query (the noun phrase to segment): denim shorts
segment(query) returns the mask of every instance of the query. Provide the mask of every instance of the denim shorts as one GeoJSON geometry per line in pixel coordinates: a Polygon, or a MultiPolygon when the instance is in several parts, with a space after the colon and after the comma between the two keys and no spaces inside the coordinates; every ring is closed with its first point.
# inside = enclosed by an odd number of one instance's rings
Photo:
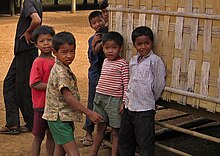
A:
{"type": "Polygon", "coordinates": [[[58,121],[48,121],[48,124],[53,137],[55,143],[59,145],[61,145],[65,144],[69,142],[75,141],[74,134],[74,129],[73,122],[69,121],[60,121],[59,117],[57,120],[58,121]]]}
{"type": "Polygon", "coordinates": [[[122,102],[122,98],[105,95],[98,93],[95,94],[93,110],[99,114],[103,117],[103,121],[101,122],[106,122],[108,123],[110,127],[116,128],[120,128],[121,120],[121,114],[120,116],[119,112],[122,102]]]}

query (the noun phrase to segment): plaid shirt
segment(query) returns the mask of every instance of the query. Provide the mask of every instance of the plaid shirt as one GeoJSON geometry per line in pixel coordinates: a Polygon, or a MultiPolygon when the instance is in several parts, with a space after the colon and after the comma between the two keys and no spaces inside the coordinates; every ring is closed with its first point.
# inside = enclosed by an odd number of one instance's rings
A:
{"type": "Polygon", "coordinates": [[[43,118],[50,121],[56,121],[59,117],[61,121],[76,121],[78,122],[82,120],[82,114],[78,111],[75,110],[66,103],[62,94],[61,95],[61,90],[63,87],[67,87],[72,93],[73,96],[78,100],[80,100],[80,97],[77,85],[77,80],[75,76],[72,72],[70,68],[62,63],[58,60],[56,58],[56,61],[51,71],[47,86],[46,95],[46,103],[43,118]]]}
{"type": "Polygon", "coordinates": [[[155,110],[155,102],[161,95],[162,91],[165,86],[165,76],[166,76],[164,63],[163,63],[161,59],[151,51],[148,55],[140,59],[140,55],[139,54],[133,57],[130,62],[129,65],[129,70],[130,78],[128,86],[128,90],[126,94],[127,98],[126,102],[125,103],[125,107],[129,109],[131,111],[142,111],[155,110]]]}

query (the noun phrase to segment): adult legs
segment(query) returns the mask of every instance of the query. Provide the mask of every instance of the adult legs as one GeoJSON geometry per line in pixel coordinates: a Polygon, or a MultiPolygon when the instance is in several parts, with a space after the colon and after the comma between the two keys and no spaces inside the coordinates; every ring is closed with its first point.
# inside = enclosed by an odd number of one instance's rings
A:
{"type": "Polygon", "coordinates": [[[9,128],[13,127],[17,127],[17,129],[20,125],[19,114],[19,108],[18,108],[15,96],[15,90],[16,72],[16,55],[13,60],[6,76],[4,80],[3,88],[3,92],[4,100],[6,111],[6,124],[5,126],[9,128]]]}
{"type": "Polygon", "coordinates": [[[32,130],[33,124],[33,106],[31,96],[31,90],[29,86],[29,77],[32,64],[35,58],[37,57],[38,53],[37,49],[31,49],[33,50],[29,50],[22,52],[18,53],[16,57],[16,73],[15,90],[15,94],[17,103],[20,109],[23,116],[23,118],[26,124],[26,128],[27,128],[30,130],[32,130]]]}

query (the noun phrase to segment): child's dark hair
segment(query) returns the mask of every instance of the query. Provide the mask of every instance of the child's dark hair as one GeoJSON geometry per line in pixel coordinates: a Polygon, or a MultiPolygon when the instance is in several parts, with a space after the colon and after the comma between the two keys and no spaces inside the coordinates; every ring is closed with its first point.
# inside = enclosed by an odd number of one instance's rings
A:
{"type": "Polygon", "coordinates": [[[49,26],[45,25],[43,25],[38,27],[33,31],[32,35],[32,39],[36,45],[37,41],[37,40],[40,35],[44,35],[49,34],[52,36],[54,36],[55,32],[53,28],[49,26]]]}
{"type": "Polygon", "coordinates": [[[121,34],[117,32],[111,31],[107,33],[103,36],[102,41],[103,46],[107,41],[114,41],[120,46],[124,45],[123,44],[123,38],[121,34]]]}
{"type": "Polygon", "coordinates": [[[108,1],[109,0],[103,0],[100,4],[100,6],[99,6],[101,10],[104,9],[105,9],[109,6],[108,1]]]}
{"type": "Polygon", "coordinates": [[[148,27],[144,26],[140,26],[140,27],[135,28],[132,33],[132,40],[133,44],[134,44],[137,37],[142,36],[148,36],[153,43],[154,37],[152,30],[148,27]]]}
{"type": "Polygon", "coordinates": [[[75,38],[72,33],[68,32],[60,32],[56,34],[53,36],[52,42],[53,48],[57,51],[58,51],[61,45],[68,43],[70,45],[74,45],[75,49],[76,47],[76,42],[75,38]]]}
{"type": "Polygon", "coordinates": [[[98,16],[102,17],[102,12],[100,11],[94,11],[90,13],[88,17],[89,22],[91,23],[91,19],[92,19],[98,16]]]}

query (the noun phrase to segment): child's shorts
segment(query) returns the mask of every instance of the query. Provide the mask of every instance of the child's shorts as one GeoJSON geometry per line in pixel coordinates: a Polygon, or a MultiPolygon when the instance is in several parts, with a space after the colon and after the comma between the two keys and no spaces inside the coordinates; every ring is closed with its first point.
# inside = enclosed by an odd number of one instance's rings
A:
{"type": "Polygon", "coordinates": [[[96,93],[95,95],[94,102],[93,110],[99,114],[103,117],[103,122],[105,122],[109,123],[109,126],[115,128],[120,128],[121,120],[121,115],[119,113],[122,102],[122,98],[115,97],[101,94],[100,93],[96,93]]]}
{"type": "Polygon", "coordinates": [[[34,111],[34,120],[32,132],[34,136],[44,136],[47,129],[49,129],[48,124],[46,119],[45,121],[42,117],[43,113],[43,111],[34,111]]]}
{"type": "Polygon", "coordinates": [[[60,121],[59,117],[57,120],[58,121],[48,121],[48,124],[53,137],[55,143],[59,145],[62,145],[70,142],[75,141],[74,135],[73,131],[74,133],[74,129],[73,122],[71,121],[60,121]]]}

